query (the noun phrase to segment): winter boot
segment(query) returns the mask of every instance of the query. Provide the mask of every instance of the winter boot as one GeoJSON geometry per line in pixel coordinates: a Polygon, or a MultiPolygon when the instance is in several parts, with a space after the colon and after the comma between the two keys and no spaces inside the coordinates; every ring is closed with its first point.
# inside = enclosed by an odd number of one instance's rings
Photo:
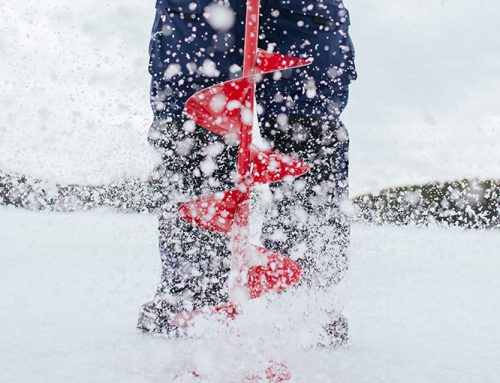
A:
{"type": "Polygon", "coordinates": [[[330,322],[323,326],[323,338],[318,345],[319,347],[332,349],[341,347],[346,345],[349,339],[348,334],[348,323],[347,319],[344,315],[340,314],[333,314],[336,316],[332,316],[330,322]]]}
{"type": "Polygon", "coordinates": [[[139,315],[136,327],[144,333],[153,333],[166,335],[175,338],[184,336],[184,331],[171,323],[173,312],[165,301],[158,300],[160,301],[153,301],[145,303],[142,307],[142,310],[139,315]]]}

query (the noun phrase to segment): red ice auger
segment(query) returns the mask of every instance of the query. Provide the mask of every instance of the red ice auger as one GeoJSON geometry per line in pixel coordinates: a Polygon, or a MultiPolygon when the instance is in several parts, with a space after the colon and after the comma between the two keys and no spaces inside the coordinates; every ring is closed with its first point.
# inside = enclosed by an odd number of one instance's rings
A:
{"type": "MultiPolygon", "coordinates": [[[[209,231],[231,237],[231,271],[229,279],[229,303],[214,307],[213,311],[225,314],[232,319],[238,312],[238,304],[245,299],[258,297],[267,292],[279,292],[299,282],[301,275],[301,266],[291,259],[257,246],[251,245],[249,237],[250,190],[253,186],[281,181],[288,177],[296,177],[308,172],[308,166],[297,159],[270,151],[263,151],[252,144],[252,132],[254,116],[256,82],[259,75],[309,65],[311,61],[263,51],[258,47],[260,0],[247,0],[243,77],[207,88],[193,95],[187,102],[185,108],[187,115],[202,127],[231,140],[238,140],[237,189],[214,195],[204,196],[188,202],[180,207],[179,214],[181,218],[209,231]]],[[[273,363],[266,372],[268,381],[280,382],[289,380],[289,374],[285,365],[273,363]]]]}
{"type": "Polygon", "coordinates": [[[254,116],[256,82],[259,75],[309,65],[311,61],[268,52],[258,48],[260,0],[247,0],[243,77],[207,88],[193,95],[187,102],[185,108],[187,115],[202,127],[227,138],[238,142],[238,177],[236,189],[215,195],[204,196],[188,202],[180,207],[179,214],[181,218],[209,231],[230,237],[232,254],[230,279],[230,303],[214,309],[219,312],[224,311],[230,316],[237,312],[237,304],[247,298],[257,298],[266,292],[283,290],[299,282],[301,275],[301,268],[299,264],[290,259],[260,247],[251,245],[249,239],[250,190],[254,185],[271,183],[283,180],[287,177],[296,177],[308,172],[308,166],[295,158],[270,151],[263,151],[252,144],[252,132],[254,116]]]}

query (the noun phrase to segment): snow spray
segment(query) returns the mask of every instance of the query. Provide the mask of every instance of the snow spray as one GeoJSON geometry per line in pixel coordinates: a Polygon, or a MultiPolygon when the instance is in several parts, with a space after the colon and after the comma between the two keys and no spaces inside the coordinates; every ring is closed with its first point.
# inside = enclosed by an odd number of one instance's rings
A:
{"type": "Polygon", "coordinates": [[[252,133],[254,121],[255,95],[255,88],[260,76],[277,71],[308,65],[313,61],[290,57],[258,49],[260,0],[248,0],[247,5],[244,50],[243,76],[237,79],[214,85],[195,94],[186,102],[185,109],[187,115],[199,126],[224,137],[229,142],[234,142],[238,144],[237,184],[235,189],[219,194],[200,197],[186,203],[179,208],[179,214],[181,218],[204,229],[229,237],[231,245],[231,269],[229,279],[229,303],[212,308],[214,312],[223,313],[232,318],[239,312],[238,305],[247,300],[257,298],[264,293],[282,291],[300,281],[302,269],[300,265],[291,259],[250,243],[249,217],[250,213],[250,191],[253,186],[282,181],[290,177],[298,177],[308,171],[308,166],[299,160],[289,156],[258,148],[252,144],[252,133]]]}

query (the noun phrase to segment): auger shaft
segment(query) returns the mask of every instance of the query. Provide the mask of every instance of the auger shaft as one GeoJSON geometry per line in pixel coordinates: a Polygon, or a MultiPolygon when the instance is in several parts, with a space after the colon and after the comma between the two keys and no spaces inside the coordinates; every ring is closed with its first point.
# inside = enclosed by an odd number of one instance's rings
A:
{"type": "Polygon", "coordinates": [[[259,25],[260,0],[247,0],[246,23],[244,47],[244,60],[243,75],[246,77],[255,74],[257,66],[258,45],[259,25]]]}

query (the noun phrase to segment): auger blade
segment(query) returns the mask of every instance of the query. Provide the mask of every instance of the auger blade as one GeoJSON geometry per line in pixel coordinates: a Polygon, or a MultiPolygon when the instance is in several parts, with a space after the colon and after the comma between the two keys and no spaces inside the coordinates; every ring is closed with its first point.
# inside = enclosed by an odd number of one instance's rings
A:
{"type": "Polygon", "coordinates": [[[204,196],[190,201],[186,203],[179,208],[179,216],[183,219],[209,231],[220,234],[226,235],[231,231],[236,210],[240,204],[244,194],[238,190],[233,190],[227,192],[214,195],[204,196]]]}
{"type": "Polygon", "coordinates": [[[252,299],[258,298],[263,294],[269,292],[280,292],[291,286],[296,284],[300,281],[302,272],[302,267],[296,262],[289,258],[284,257],[271,251],[254,245],[254,249],[267,260],[265,265],[254,266],[250,268],[248,274],[247,287],[252,299]]]}
{"type": "MultiPolygon", "coordinates": [[[[181,218],[196,225],[212,232],[223,234],[229,234],[234,221],[234,215],[243,198],[243,193],[237,189],[220,194],[201,197],[188,202],[180,207],[179,214],[181,218]]],[[[288,177],[297,177],[305,173],[309,170],[308,166],[299,160],[289,156],[269,151],[262,151],[253,147],[252,154],[252,185],[259,184],[264,184],[276,182],[286,179],[288,177]]]]}
{"type": "Polygon", "coordinates": [[[251,90],[254,85],[252,81],[248,78],[240,78],[240,79],[229,81],[210,87],[199,92],[190,97],[187,102],[185,108],[186,113],[197,124],[217,134],[224,136],[234,136],[237,140],[243,122],[242,119],[247,118],[251,122],[253,118],[249,96],[251,90]]]}
{"type": "Polygon", "coordinates": [[[269,73],[281,70],[290,69],[309,65],[312,63],[312,59],[306,59],[296,58],[279,54],[277,53],[269,52],[259,49],[257,59],[257,72],[261,74],[269,73]]]}
{"type": "Polygon", "coordinates": [[[309,168],[305,163],[295,158],[282,154],[271,151],[263,151],[256,149],[252,151],[252,161],[253,165],[252,172],[252,184],[266,184],[281,181],[289,177],[297,177],[307,172],[309,168]]]}

